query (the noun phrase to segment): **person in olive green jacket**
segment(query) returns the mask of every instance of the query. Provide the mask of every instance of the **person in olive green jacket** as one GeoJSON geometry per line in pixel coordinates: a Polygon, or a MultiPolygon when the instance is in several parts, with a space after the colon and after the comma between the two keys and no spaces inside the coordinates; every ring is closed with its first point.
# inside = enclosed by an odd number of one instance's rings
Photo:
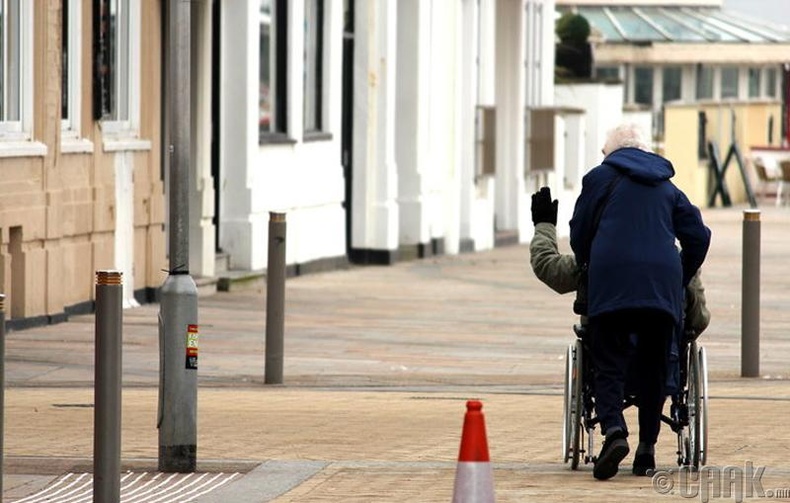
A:
{"type": "MultiPolygon", "coordinates": [[[[536,229],[530,244],[530,264],[537,278],[559,294],[563,294],[578,291],[579,271],[573,254],[560,254],[558,247],[556,228],[558,201],[551,199],[550,189],[544,186],[532,196],[532,218],[536,229]]],[[[710,313],[706,306],[705,294],[698,270],[686,289],[686,298],[684,330],[689,338],[697,338],[707,327],[710,320],[710,313]]],[[[586,321],[582,317],[582,324],[586,321]]]]}

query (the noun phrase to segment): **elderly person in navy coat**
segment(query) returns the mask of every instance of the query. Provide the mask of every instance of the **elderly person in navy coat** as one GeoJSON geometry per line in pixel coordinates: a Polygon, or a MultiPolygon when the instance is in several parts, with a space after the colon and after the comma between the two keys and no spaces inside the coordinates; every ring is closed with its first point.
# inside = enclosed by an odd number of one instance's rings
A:
{"type": "Polygon", "coordinates": [[[670,180],[675,171],[670,161],[650,151],[638,126],[626,123],[609,132],[603,151],[604,161],[585,175],[570,224],[570,243],[578,264],[584,264],[587,274],[587,314],[595,369],[596,414],[600,418],[605,440],[593,470],[594,478],[607,479],[616,475],[620,463],[629,452],[628,431],[622,412],[626,372],[631,358],[635,358],[640,372],[638,383],[639,409],[639,443],[634,462],[634,473],[643,474],[655,467],[654,446],[657,440],[664,398],[667,361],[665,348],[675,329],[682,321],[685,289],[705,259],[710,243],[710,231],[703,223],[700,212],[670,180]],[[676,240],[680,242],[681,254],[677,251],[676,240]]]}

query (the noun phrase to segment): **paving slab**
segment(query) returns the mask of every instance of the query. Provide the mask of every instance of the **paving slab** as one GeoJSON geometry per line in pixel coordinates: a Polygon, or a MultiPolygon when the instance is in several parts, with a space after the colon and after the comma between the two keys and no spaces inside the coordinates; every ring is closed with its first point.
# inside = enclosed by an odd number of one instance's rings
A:
{"type": "MultiPolygon", "coordinates": [[[[483,400],[498,501],[689,501],[675,473],[674,494],[659,494],[651,479],[629,476],[630,456],[624,461],[624,473],[605,483],[594,481],[588,465],[575,472],[560,461],[564,351],[572,339],[572,297],[556,295],[535,279],[529,268],[527,247],[522,244],[479,253],[429,258],[385,267],[358,267],[287,279],[284,385],[263,385],[265,354],[265,284],[261,281],[252,288],[199,298],[201,344],[198,405],[198,470],[211,473],[236,469],[243,476],[199,501],[351,502],[384,501],[451,501],[465,400],[483,400]]],[[[700,340],[708,352],[710,372],[710,466],[719,467],[764,466],[763,486],[771,491],[790,488],[790,436],[785,432],[790,396],[790,311],[786,310],[790,287],[785,275],[790,244],[790,208],[765,208],[762,217],[761,378],[740,379],[740,279],[742,208],[704,210],[714,240],[702,273],[713,321],[700,340]]],[[[93,315],[84,315],[61,324],[8,333],[4,498],[14,502],[38,491],[69,470],[90,470],[93,440],[93,315]]],[[[149,305],[124,311],[123,396],[123,467],[155,467],[157,453],[158,305],[149,305]]],[[[657,455],[661,469],[675,467],[675,435],[663,430],[657,455]]],[[[770,500],[790,501],[779,490],[770,500]]],[[[566,238],[560,249],[570,252],[566,238]]]]}

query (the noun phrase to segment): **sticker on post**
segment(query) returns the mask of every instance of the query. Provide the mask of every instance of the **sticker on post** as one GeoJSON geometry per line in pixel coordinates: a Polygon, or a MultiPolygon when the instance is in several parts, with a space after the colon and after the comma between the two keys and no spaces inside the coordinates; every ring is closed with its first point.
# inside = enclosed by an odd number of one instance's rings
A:
{"type": "Polygon", "coordinates": [[[198,369],[198,325],[191,324],[188,325],[186,343],[186,369],[198,369]]]}

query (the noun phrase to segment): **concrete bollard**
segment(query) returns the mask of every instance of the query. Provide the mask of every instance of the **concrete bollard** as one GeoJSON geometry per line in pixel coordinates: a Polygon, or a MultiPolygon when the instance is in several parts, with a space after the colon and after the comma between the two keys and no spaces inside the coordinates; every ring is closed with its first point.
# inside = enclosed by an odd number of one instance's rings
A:
{"type": "Polygon", "coordinates": [[[270,212],[269,231],[268,259],[266,283],[267,283],[265,361],[265,384],[283,384],[284,337],[284,306],[285,284],[286,221],[285,213],[270,212]]]}
{"type": "Polygon", "coordinates": [[[93,482],[93,502],[98,503],[116,503],[120,501],[121,436],[122,341],[122,300],[123,296],[122,273],[118,271],[97,271],[96,277],[95,352],[94,439],[93,482]]]}
{"type": "Polygon", "coordinates": [[[760,300],[760,210],[756,209],[744,210],[742,241],[742,303],[741,326],[741,377],[759,377],[760,300]]]}

